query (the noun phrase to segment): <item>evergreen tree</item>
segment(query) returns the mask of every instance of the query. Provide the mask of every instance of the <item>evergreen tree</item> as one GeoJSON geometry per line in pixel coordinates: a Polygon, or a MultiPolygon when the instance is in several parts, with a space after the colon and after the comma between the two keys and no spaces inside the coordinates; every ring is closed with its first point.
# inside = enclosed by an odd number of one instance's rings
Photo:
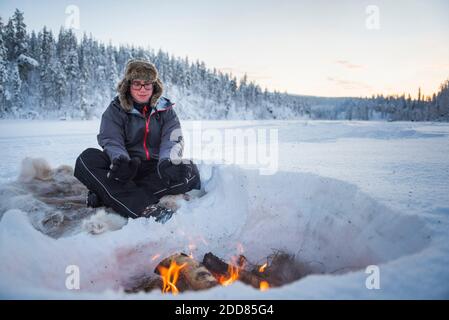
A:
{"type": "Polygon", "coordinates": [[[2,20],[0,16],[0,116],[5,114],[7,112],[6,107],[6,85],[8,82],[7,74],[8,76],[7,65],[7,51],[4,39],[4,26],[2,20]]]}
{"type": "Polygon", "coordinates": [[[53,81],[55,77],[57,71],[56,60],[56,44],[52,32],[48,30],[44,27],[43,31],[39,35],[41,46],[41,55],[40,60],[43,67],[40,73],[40,105],[46,108],[50,108],[55,107],[55,93],[53,81]]]}
{"type": "Polygon", "coordinates": [[[21,92],[22,82],[20,78],[18,65],[15,63],[10,65],[8,77],[9,84],[9,88],[10,96],[7,98],[11,107],[11,111],[12,111],[14,115],[17,115],[20,110],[22,106],[22,101],[21,92]]]}
{"type": "Polygon", "coordinates": [[[5,46],[6,48],[8,61],[12,61],[16,58],[15,55],[15,29],[14,24],[12,19],[10,18],[5,28],[4,35],[5,46]]]}
{"type": "Polygon", "coordinates": [[[14,43],[14,57],[16,58],[20,56],[22,54],[26,54],[27,52],[27,39],[26,26],[24,22],[24,17],[23,12],[22,12],[17,9],[16,9],[12,18],[15,30],[14,43]]]}
{"type": "Polygon", "coordinates": [[[118,83],[119,79],[117,68],[117,65],[115,55],[115,50],[110,43],[106,50],[107,57],[106,64],[106,77],[109,91],[109,95],[112,96],[118,83]]]}

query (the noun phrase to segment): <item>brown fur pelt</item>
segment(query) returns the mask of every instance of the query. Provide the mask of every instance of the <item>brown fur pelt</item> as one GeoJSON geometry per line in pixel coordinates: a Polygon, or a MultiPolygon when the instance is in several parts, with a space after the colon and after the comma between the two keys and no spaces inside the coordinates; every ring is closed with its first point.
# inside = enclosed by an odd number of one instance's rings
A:
{"type": "MultiPolygon", "coordinates": [[[[111,209],[103,207],[98,209],[89,208],[86,206],[87,188],[73,176],[73,168],[65,164],[53,169],[46,160],[41,158],[27,158],[22,160],[20,173],[17,180],[0,186],[0,219],[7,210],[18,209],[27,213],[30,221],[36,229],[54,238],[82,231],[94,234],[117,230],[127,223],[127,219],[120,216],[111,209]]],[[[178,195],[168,195],[159,199],[162,205],[175,211],[179,208],[183,201],[188,201],[190,196],[183,194],[178,195]]]]}
{"type": "Polygon", "coordinates": [[[62,165],[53,170],[46,160],[41,158],[24,158],[21,165],[21,170],[18,181],[37,198],[48,204],[56,204],[73,203],[73,205],[80,205],[85,206],[85,202],[87,191],[86,187],[79,182],[74,176],[72,167],[66,165],[62,165]]]}
{"type": "Polygon", "coordinates": [[[18,179],[9,183],[2,185],[0,189],[0,218],[7,211],[11,209],[18,209],[27,213],[31,223],[38,230],[52,237],[57,238],[80,229],[83,219],[93,214],[96,210],[86,207],[85,201],[87,193],[87,188],[78,181],[73,175],[73,170],[71,166],[63,165],[53,169],[45,159],[39,158],[26,158],[22,160],[20,173],[18,179]]]}

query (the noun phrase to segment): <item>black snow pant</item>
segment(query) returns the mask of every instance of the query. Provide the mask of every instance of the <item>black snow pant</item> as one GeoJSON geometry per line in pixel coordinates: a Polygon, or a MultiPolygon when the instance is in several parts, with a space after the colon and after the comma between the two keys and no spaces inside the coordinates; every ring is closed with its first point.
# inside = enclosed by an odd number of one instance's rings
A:
{"type": "Polygon", "coordinates": [[[172,195],[185,193],[193,189],[200,189],[201,185],[199,172],[197,166],[191,161],[185,165],[190,167],[191,175],[182,182],[173,183],[167,187],[157,174],[157,160],[142,161],[141,165],[135,178],[127,183],[123,183],[107,177],[111,162],[107,154],[103,151],[93,148],[88,148],[77,158],[74,173],[75,177],[80,181],[91,191],[97,194],[100,198],[105,206],[111,207],[116,212],[125,217],[136,218],[140,217],[144,209],[151,204],[157,203],[162,196],[167,195],[172,195]]]}

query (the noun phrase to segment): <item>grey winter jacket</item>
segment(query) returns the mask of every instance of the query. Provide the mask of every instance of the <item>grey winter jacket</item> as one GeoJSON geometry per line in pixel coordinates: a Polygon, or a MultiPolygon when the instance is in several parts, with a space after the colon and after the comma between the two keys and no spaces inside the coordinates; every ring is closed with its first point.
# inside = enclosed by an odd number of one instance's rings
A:
{"type": "Polygon", "coordinates": [[[160,98],[155,108],[148,107],[143,114],[134,108],[129,112],[125,111],[121,106],[118,97],[115,97],[103,114],[101,120],[100,131],[97,137],[98,143],[104,150],[112,161],[120,155],[124,155],[128,158],[138,157],[142,160],[158,159],[181,158],[183,150],[183,144],[181,128],[179,120],[173,108],[174,103],[164,97],[160,98]]]}

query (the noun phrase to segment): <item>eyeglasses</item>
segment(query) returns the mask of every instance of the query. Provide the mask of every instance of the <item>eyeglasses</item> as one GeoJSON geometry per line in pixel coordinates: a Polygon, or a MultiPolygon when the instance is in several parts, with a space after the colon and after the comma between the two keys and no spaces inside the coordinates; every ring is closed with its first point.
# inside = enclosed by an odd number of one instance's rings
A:
{"type": "Polygon", "coordinates": [[[143,86],[145,90],[151,90],[153,87],[153,83],[147,83],[141,84],[140,82],[134,81],[133,81],[131,85],[134,90],[141,90],[141,89],[143,86]]]}

